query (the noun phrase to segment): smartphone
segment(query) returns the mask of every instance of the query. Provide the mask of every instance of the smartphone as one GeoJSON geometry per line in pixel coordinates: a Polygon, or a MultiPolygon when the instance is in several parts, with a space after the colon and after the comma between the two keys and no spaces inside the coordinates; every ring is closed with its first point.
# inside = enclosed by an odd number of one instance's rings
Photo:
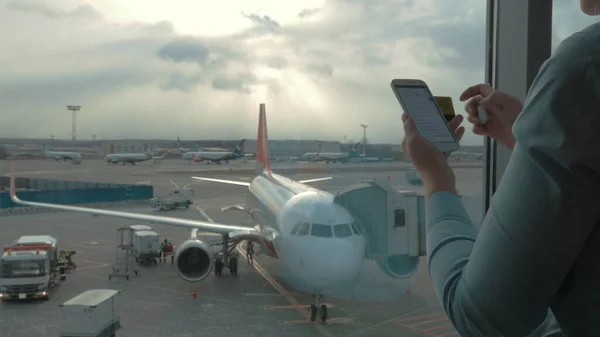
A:
{"type": "Polygon", "coordinates": [[[452,99],[451,97],[443,96],[434,96],[434,98],[440,110],[444,116],[447,122],[450,122],[455,116],[456,115],[452,99]]]}
{"type": "Polygon", "coordinates": [[[459,145],[443,114],[425,82],[421,80],[409,79],[393,79],[390,84],[394,93],[405,113],[409,114],[414,121],[420,134],[426,139],[433,143],[440,151],[447,153],[455,151],[459,149],[459,145]]]}

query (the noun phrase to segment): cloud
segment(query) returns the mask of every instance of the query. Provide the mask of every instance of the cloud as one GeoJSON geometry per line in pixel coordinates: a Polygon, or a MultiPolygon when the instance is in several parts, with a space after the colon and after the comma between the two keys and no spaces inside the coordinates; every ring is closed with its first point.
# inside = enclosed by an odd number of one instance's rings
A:
{"type": "MultiPolygon", "coordinates": [[[[269,118],[269,135],[274,138],[356,139],[362,136],[361,122],[369,125],[369,139],[378,142],[399,142],[401,135],[399,117],[401,110],[389,87],[392,78],[420,78],[426,81],[435,94],[457,97],[465,86],[484,81],[485,4],[477,0],[384,0],[326,0],[320,7],[312,3],[264,8],[257,12],[247,11],[256,4],[251,0],[220,6],[189,0],[182,0],[185,6],[167,6],[158,1],[145,3],[143,13],[128,2],[108,0],[85,3],[75,0],[60,0],[49,2],[10,1],[0,9],[0,38],[3,42],[2,62],[4,75],[0,77],[0,101],[5,115],[0,126],[0,134],[8,136],[68,136],[70,126],[65,104],[81,104],[78,134],[99,137],[228,138],[255,137],[258,103],[266,102],[269,118]]],[[[576,5],[555,5],[555,41],[592,22],[579,13],[576,5]]],[[[466,143],[482,143],[480,138],[469,133],[465,138],[466,143]]],[[[455,100],[456,109],[460,112],[463,105],[455,100]]]]}
{"type": "Polygon", "coordinates": [[[88,4],[83,4],[69,10],[64,10],[47,3],[41,2],[35,2],[23,0],[11,1],[6,6],[7,9],[17,11],[33,13],[54,19],[67,18],[80,18],[93,19],[100,18],[103,16],[95,8],[88,4]]]}

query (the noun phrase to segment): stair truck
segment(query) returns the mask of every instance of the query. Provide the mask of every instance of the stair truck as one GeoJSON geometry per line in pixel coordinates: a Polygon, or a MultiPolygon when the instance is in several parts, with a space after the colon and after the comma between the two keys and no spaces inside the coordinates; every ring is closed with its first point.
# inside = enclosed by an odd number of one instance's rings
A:
{"type": "Polygon", "coordinates": [[[80,337],[84,336],[103,337],[115,337],[117,332],[121,327],[120,317],[118,303],[118,296],[121,290],[103,289],[95,289],[86,291],[58,306],[61,313],[61,327],[60,329],[62,337],[80,337]]]}
{"type": "Polygon", "coordinates": [[[40,298],[45,300],[49,300],[49,290],[55,287],[57,279],[58,254],[57,241],[54,237],[47,235],[41,235],[37,236],[23,236],[13,242],[12,244],[4,246],[4,251],[0,259],[0,297],[2,301],[11,300],[19,300],[36,298],[40,298]]]}

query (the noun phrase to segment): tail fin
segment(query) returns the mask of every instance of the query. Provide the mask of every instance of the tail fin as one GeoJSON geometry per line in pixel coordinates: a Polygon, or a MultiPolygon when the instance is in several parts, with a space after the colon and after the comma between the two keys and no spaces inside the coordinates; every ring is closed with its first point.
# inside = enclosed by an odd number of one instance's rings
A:
{"type": "Polygon", "coordinates": [[[268,136],[266,118],[266,108],[264,103],[260,103],[259,120],[257,142],[257,163],[261,165],[257,168],[258,170],[268,174],[271,174],[270,156],[268,136]]]}
{"type": "Polygon", "coordinates": [[[242,139],[238,146],[237,144],[233,152],[236,154],[243,154],[244,152],[246,143],[246,139],[242,139]]]}

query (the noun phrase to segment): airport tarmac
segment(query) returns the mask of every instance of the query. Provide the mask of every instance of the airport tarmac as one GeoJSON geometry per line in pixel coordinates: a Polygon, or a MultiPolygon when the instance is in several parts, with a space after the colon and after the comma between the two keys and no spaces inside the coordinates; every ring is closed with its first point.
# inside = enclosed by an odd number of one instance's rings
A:
{"type": "MultiPolygon", "coordinates": [[[[458,336],[444,315],[428,279],[425,258],[421,262],[418,271],[408,280],[389,279],[373,262],[365,261],[361,275],[355,283],[340,287],[333,295],[326,295],[325,302],[330,304],[330,321],[325,325],[308,322],[306,308],[311,302],[310,294],[292,289],[284,279],[284,271],[279,261],[257,253],[255,266],[249,266],[242,259],[237,278],[225,271],[222,277],[212,275],[198,283],[188,283],[178,278],[170,262],[153,267],[140,267],[140,276],[134,276],[128,281],[121,279],[107,280],[116,253],[117,227],[135,224],[128,220],[104,217],[96,217],[67,212],[29,214],[1,217],[0,243],[8,243],[20,235],[37,234],[51,234],[59,240],[60,247],[78,250],[75,258],[78,268],[69,275],[63,285],[55,290],[49,302],[6,303],[0,307],[0,329],[6,337],[59,336],[60,317],[57,305],[87,289],[108,288],[123,290],[121,298],[122,335],[134,337],[141,336],[343,336],[369,337],[375,336],[442,337],[458,336]],[[194,287],[198,295],[198,299],[192,299],[191,292],[194,287]]],[[[193,183],[196,193],[193,208],[161,213],[170,216],[238,224],[250,219],[243,213],[221,213],[221,206],[244,203],[245,188],[241,187],[193,181],[188,177],[159,173],[153,163],[144,163],[134,166],[86,167],[63,162],[43,161],[30,165],[28,161],[14,161],[18,172],[25,177],[122,183],[150,182],[155,188],[155,196],[167,193],[170,187],[193,183]]],[[[316,183],[315,187],[334,192],[351,184],[375,178],[389,180],[395,188],[419,190],[406,182],[405,173],[397,171],[364,173],[334,174],[332,180],[316,183]]],[[[481,189],[481,169],[456,169],[458,189],[472,194],[473,204],[467,207],[473,217],[477,217],[477,194],[481,189]]],[[[189,235],[186,230],[155,224],[155,230],[178,246],[189,235]]],[[[153,212],[142,205],[129,206],[117,209],[143,213],[153,212]]],[[[226,175],[225,179],[250,181],[250,175],[226,175]]],[[[322,175],[287,175],[294,179],[311,179],[322,175]]],[[[199,235],[203,241],[218,241],[219,236],[199,235]]],[[[8,165],[1,163],[0,173],[8,174],[8,165]]]]}

